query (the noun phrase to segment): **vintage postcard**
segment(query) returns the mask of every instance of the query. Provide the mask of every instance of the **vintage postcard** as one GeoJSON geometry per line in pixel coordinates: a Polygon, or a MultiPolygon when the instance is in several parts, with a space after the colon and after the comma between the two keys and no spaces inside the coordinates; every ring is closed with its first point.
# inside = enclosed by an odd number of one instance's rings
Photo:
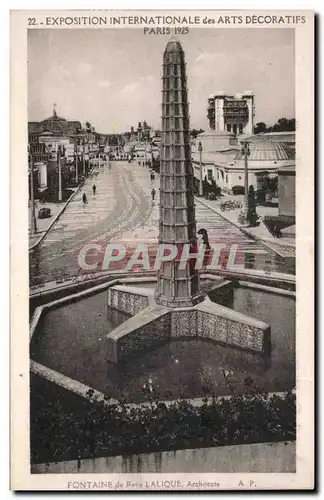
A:
{"type": "Polygon", "coordinates": [[[11,12],[11,484],[12,490],[116,491],[293,490],[314,488],[314,269],[314,13],[310,11],[197,11],[32,10],[11,12]]]}

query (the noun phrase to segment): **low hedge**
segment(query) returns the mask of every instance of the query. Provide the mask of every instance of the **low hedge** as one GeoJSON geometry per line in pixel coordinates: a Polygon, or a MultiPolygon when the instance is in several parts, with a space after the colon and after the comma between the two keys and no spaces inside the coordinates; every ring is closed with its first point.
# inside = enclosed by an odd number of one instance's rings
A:
{"type": "MultiPolygon", "coordinates": [[[[59,202],[58,197],[58,192],[51,192],[45,191],[39,195],[39,200],[42,202],[46,202],[57,203],[59,202]]],[[[62,192],[62,202],[66,202],[74,192],[72,189],[63,189],[62,192]]]]}
{"type": "Polygon", "coordinates": [[[125,455],[180,449],[263,442],[275,442],[295,439],[296,432],[295,395],[290,391],[281,396],[258,392],[251,379],[246,379],[246,392],[242,395],[237,394],[234,386],[230,387],[233,395],[229,398],[205,398],[202,406],[196,407],[184,400],[179,400],[167,405],[160,399],[158,394],[153,393],[148,404],[131,408],[126,405],[124,401],[108,406],[94,399],[90,402],[67,391],[39,377],[31,376],[31,463],[38,463],[104,456],[125,455]]]}
{"type": "Polygon", "coordinates": [[[245,190],[244,186],[238,185],[236,185],[232,187],[232,191],[233,195],[244,195],[245,191],[245,190]]]}

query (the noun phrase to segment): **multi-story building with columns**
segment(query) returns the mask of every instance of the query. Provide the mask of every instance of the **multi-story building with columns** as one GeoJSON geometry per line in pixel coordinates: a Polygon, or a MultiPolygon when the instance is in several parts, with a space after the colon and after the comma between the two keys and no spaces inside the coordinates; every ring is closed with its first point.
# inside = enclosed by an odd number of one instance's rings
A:
{"type": "Polygon", "coordinates": [[[245,134],[253,134],[254,122],[254,93],[250,91],[245,91],[240,94],[226,94],[222,91],[218,91],[218,92],[209,97],[208,100],[207,116],[209,121],[209,125],[211,130],[232,132],[236,135],[245,134]]]}

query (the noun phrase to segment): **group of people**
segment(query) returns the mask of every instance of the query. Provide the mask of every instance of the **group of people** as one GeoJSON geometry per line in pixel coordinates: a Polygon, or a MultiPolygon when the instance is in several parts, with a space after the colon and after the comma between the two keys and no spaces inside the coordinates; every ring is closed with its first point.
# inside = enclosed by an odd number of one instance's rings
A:
{"type": "MultiPolygon", "coordinates": [[[[86,204],[88,204],[86,193],[83,193],[82,198],[84,206],[86,204]]],[[[156,193],[156,191],[153,186],[151,192],[152,200],[154,201],[156,193]]],[[[155,178],[155,175],[153,171],[151,171],[150,176],[151,182],[154,182],[155,178]]],[[[92,187],[93,196],[95,196],[96,192],[97,189],[95,183],[92,187]]],[[[110,163],[109,166],[111,166],[110,163]]]]}
{"type": "MultiPolygon", "coordinates": [[[[88,204],[88,202],[87,198],[86,193],[83,193],[82,197],[83,205],[88,204]]],[[[96,192],[97,189],[95,183],[92,187],[93,196],[95,196],[96,192]]]]}
{"type": "MultiPolygon", "coordinates": [[[[206,229],[199,229],[198,234],[202,236],[201,240],[204,245],[205,245],[207,249],[210,249],[209,239],[208,234],[206,229]]],[[[89,203],[88,202],[86,194],[87,193],[83,193],[82,197],[83,203],[84,205],[89,203]]],[[[156,200],[155,199],[156,191],[153,186],[151,193],[152,201],[156,200]]],[[[97,189],[95,183],[92,187],[93,196],[95,196],[97,189]]],[[[154,173],[152,170],[150,176],[152,182],[154,181],[155,177],[154,173]]],[[[281,237],[281,235],[280,231],[277,231],[277,237],[281,237]]],[[[277,229],[276,227],[275,230],[277,229]]]]}
{"type": "MultiPolygon", "coordinates": [[[[150,178],[151,182],[154,182],[155,178],[155,174],[153,170],[151,170],[150,174],[150,178]]],[[[155,188],[154,190],[154,186],[151,191],[152,202],[153,201],[154,201],[156,193],[155,188]]]]}

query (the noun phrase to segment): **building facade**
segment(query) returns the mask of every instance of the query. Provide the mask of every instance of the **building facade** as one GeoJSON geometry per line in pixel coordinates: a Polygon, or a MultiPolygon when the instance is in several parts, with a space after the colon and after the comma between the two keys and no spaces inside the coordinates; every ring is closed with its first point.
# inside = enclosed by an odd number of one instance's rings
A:
{"type": "Polygon", "coordinates": [[[143,122],[138,122],[138,125],[136,131],[133,126],[131,127],[130,132],[126,132],[125,136],[128,141],[133,142],[149,142],[152,136],[153,132],[153,128],[147,124],[148,123],[144,120],[143,122]]]}
{"type": "Polygon", "coordinates": [[[295,219],[296,205],[295,201],[296,195],[296,169],[294,164],[290,166],[283,166],[278,169],[278,205],[279,217],[290,219],[291,223],[295,223],[295,219]]]}
{"type": "MultiPolygon", "coordinates": [[[[212,131],[212,132],[200,134],[195,141],[192,147],[192,156],[194,175],[198,180],[200,177],[200,167],[202,170],[202,177],[207,179],[210,183],[213,179],[223,192],[232,193],[233,186],[240,186],[244,187],[244,174],[245,170],[244,161],[244,157],[241,150],[241,145],[238,138],[233,133],[212,131]],[[198,148],[199,141],[202,145],[201,164],[198,148]]],[[[295,151],[284,143],[277,143],[261,135],[250,136],[248,140],[250,148],[250,155],[248,158],[248,165],[249,185],[253,185],[256,190],[262,187],[263,179],[266,177],[272,178],[277,176],[279,168],[295,165],[295,151]]]]}
{"type": "Polygon", "coordinates": [[[51,156],[51,151],[47,146],[45,143],[39,142],[38,143],[37,138],[35,142],[29,142],[29,148],[30,152],[33,156],[34,162],[37,163],[44,163],[46,164],[50,159],[52,155],[51,156]]]}
{"type": "Polygon", "coordinates": [[[69,121],[65,119],[58,116],[54,107],[52,116],[42,121],[38,122],[28,122],[28,136],[29,142],[37,142],[37,137],[44,133],[50,133],[54,136],[59,137],[63,136],[72,138],[77,139],[83,137],[82,130],[81,122],[73,120],[74,121],[69,121]]]}
{"type": "Polygon", "coordinates": [[[233,132],[235,135],[246,134],[253,134],[254,122],[254,93],[250,91],[245,91],[241,94],[226,94],[222,90],[209,97],[208,102],[207,114],[210,130],[233,132]]]}

